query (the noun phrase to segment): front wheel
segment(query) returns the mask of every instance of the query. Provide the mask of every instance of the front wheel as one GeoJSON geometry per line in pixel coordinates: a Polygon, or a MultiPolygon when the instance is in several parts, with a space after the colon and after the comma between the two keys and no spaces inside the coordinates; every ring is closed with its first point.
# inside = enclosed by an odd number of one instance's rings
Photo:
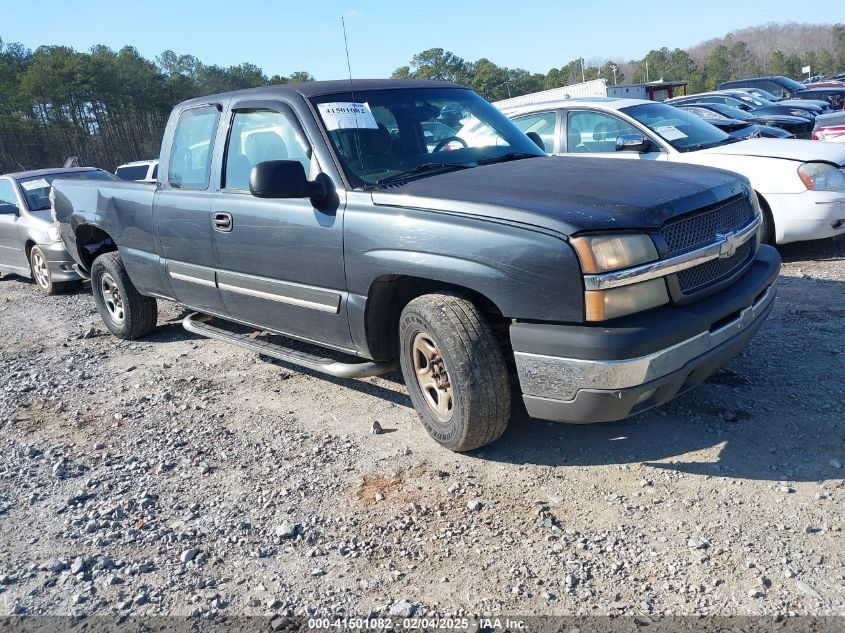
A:
{"type": "Polygon", "coordinates": [[[112,252],[99,256],[94,262],[91,269],[91,279],[92,291],[98,311],[105,325],[114,335],[124,339],[137,339],[147,334],[155,327],[157,320],[157,303],[155,299],[140,294],[130,279],[117,252],[112,252]]]}
{"type": "Polygon", "coordinates": [[[54,282],[45,253],[37,246],[33,246],[30,251],[29,260],[32,278],[41,292],[47,295],[53,295],[58,294],[66,290],[71,283],[65,282],[54,282]]]}
{"type": "Polygon", "coordinates": [[[511,415],[510,387],[504,358],[489,324],[470,301],[452,294],[429,294],[410,301],[402,312],[399,325],[401,368],[412,402],[426,429],[437,442],[452,451],[468,451],[493,442],[504,433],[511,415]]]}

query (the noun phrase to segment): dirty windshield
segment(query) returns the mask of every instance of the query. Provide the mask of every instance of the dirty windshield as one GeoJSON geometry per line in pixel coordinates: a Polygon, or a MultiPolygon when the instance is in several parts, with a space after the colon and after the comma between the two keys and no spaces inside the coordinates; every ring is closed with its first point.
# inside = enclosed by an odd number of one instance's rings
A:
{"type": "Polygon", "coordinates": [[[348,179],[357,187],[400,182],[434,173],[467,168],[490,163],[544,156],[544,152],[490,104],[472,91],[452,88],[410,88],[403,89],[364,91],[350,93],[321,96],[313,100],[348,179]]]}

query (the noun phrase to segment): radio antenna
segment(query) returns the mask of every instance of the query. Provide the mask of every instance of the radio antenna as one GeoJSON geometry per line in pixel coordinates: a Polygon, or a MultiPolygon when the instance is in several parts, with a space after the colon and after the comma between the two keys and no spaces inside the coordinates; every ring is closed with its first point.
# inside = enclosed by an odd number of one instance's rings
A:
{"type": "Polygon", "coordinates": [[[357,113],[357,109],[354,104],[356,103],[354,92],[347,34],[345,24],[345,18],[341,15],[342,26],[344,41],[347,65],[351,97],[353,104],[353,110],[355,123],[354,140],[362,171],[366,172],[360,140],[359,133],[359,129],[357,113]]]}

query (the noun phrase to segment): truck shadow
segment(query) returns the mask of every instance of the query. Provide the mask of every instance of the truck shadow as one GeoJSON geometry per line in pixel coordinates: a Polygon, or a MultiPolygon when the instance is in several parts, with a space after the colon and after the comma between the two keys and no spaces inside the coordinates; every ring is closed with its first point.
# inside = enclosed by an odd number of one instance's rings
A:
{"type": "MultiPolygon", "coordinates": [[[[514,410],[508,430],[498,442],[468,454],[471,459],[552,467],[564,475],[567,467],[637,464],[696,475],[760,480],[806,482],[845,479],[845,471],[835,465],[845,463],[845,421],[840,396],[845,347],[840,333],[845,322],[845,284],[838,281],[797,277],[792,270],[790,276],[781,276],[779,296],[772,314],[745,352],[700,386],[664,406],[618,423],[579,425],[552,423],[530,418],[522,406],[518,390],[513,393],[514,410]]],[[[308,376],[407,408],[412,406],[398,370],[375,379],[340,379],[278,360],[261,357],[281,369],[308,376]]],[[[845,241],[784,246],[791,261],[839,257],[838,249],[845,249],[845,241]]],[[[181,328],[181,319],[188,313],[174,311],[149,339],[162,342],[201,339],[181,328]]],[[[292,348],[309,346],[290,341],[292,348]]]]}
{"type": "MultiPolygon", "coordinates": [[[[23,284],[42,296],[45,296],[37,286],[34,280],[12,273],[3,273],[0,277],[0,283],[6,282],[23,284]]],[[[90,294],[91,291],[89,282],[80,280],[78,283],[72,283],[60,292],[58,296],[71,296],[83,294],[90,294]]]]}

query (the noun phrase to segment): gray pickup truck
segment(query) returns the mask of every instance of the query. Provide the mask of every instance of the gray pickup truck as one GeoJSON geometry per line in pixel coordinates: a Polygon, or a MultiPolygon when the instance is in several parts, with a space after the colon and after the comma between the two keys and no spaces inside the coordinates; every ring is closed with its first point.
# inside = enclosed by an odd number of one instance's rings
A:
{"type": "Polygon", "coordinates": [[[777,251],[760,243],[760,208],[746,178],[728,172],[700,167],[544,156],[539,138],[526,136],[480,96],[461,86],[439,82],[365,80],[320,82],[253,89],[190,100],[175,107],[164,133],[157,185],[55,181],[53,216],[81,274],[90,275],[95,302],[107,327],[122,339],[146,335],[157,323],[156,299],[175,301],[193,311],[183,322],[187,330],[326,373],[349,378],[377,375],[400,365],[412,401],[427,430],[442,445],[460,452],[493,442],[504,432],[511,414],[511,382],[516,382],[531,416],[578,423],[617,420],[666,402],[709,376],[742,350],[771,310],[780,263],[777,251]]]}

